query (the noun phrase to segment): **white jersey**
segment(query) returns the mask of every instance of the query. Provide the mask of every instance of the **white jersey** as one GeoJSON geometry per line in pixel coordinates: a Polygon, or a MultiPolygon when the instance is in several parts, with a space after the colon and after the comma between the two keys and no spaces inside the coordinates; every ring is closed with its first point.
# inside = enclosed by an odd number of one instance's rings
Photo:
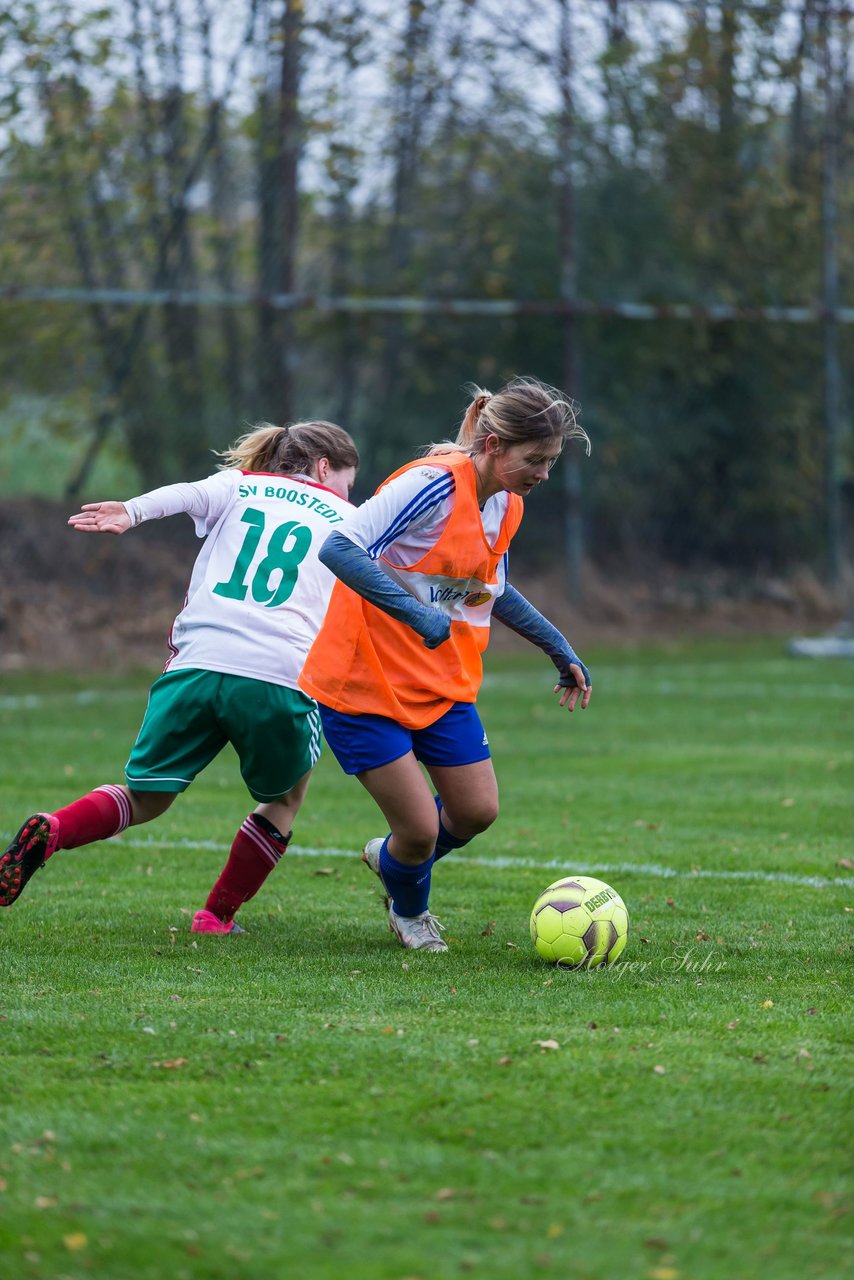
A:
{"type": "Polygon", "coordinates": [[[193,569],[184,607],[174,622],[169,639],[171,654],[164,670],[191,668],[223,672],[296,688],[301,667],[324,618],[335,577],[318,559],[318,551],[331,530],[343,528],[355,509],[349,501],[305,476],[289,477],[227,469],[199,482],[166,486],[123,503],[133,524],[186,511],[193,519],[198,536],[206,539],[193,569]]]}
{"type": "MultiPolygon", "coordinates": [[[[388,576],[414,595],[414,582],[412,573],[396,574],[392,565],[413,566],[434,546],[446,525],[455,502],[455,484],[453,472],[441,466],[440,456],[434,466],[427,460],[420,466],[409,468],[391,480],[354,512],[346,527],[346,536],[378,560],[388,576]]],[[[509,494],[503,490],[488,499],[481,510],[481,518],[486,539],[491,546],[495,544],[509,504],[509,494]]],[[[490,597],[501,595],[506,584],[507,558],[505,554],[497,570],[497,585],[489,590],[490,597]]],[[[424,601],[449,611],[451,603],[443,598],[435,598],[435,594],[424,601]]]]}

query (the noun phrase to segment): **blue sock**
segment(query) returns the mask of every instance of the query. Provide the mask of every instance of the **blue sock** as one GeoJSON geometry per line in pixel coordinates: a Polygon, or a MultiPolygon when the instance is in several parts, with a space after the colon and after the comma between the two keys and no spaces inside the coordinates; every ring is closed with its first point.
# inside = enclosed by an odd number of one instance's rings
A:
{"type": "Polygon", "coordinates": [[[442,822],[442,803],[440,798],[437,794],[434,798],[439,816],[439,830],[434,853],[434,860],[439,860],[452,850],[462,847],[468,843],[471,838],[458,838],[449,833],[442,822]]]}
{"type": "Polygon", "coordinates": [[[404,917],[415,917],[428,909],[433,855],[424,863],[413,866],[401,863],[388,852],[388,836],[380,852],[379,864],[382,879],[391,898],[395,913],[404,917]]]}

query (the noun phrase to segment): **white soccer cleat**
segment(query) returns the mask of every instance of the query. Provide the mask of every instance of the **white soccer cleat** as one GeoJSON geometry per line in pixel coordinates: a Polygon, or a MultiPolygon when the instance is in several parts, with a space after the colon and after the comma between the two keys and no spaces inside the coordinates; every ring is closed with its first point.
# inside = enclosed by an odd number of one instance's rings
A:
{"type": "Polygon", "coordinates": [[[364,847],[362,854],[362,860],[377,876],[381,878],[379,862],[381,849],[384,842],[383,838],[375,838],[368,841],[364,847]]]}
{"type": "Polygon", "coordinates": [[[399,917],[391,906],[389,912],[389,928],[396,935],[402,946],[408,949],[442,952],[449,950],[441,936],[440,931],[444,931],[444,927],[428,910],[414,917],[399,917]]]}
{"type": "Polygon", "coordinates": [[[381,850],[384,842],[384,838],[375,838],[368,841],[364,847],[362,854],[362,860],[378,878],[383,889],[384,905],[385,909],[389,909],[391,905],[391,900],[382,878],[379,862],[381,850]]]}

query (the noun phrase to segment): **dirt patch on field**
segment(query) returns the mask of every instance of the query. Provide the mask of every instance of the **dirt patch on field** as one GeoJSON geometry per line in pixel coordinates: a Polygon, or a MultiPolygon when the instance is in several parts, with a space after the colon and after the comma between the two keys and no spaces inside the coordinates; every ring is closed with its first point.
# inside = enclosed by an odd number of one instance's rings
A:
{"type": "MultiPolygon", "coordinates": [[[[32,668],[120,670],[136,666],[159,667],[166,658],[169,626],[181,606],[199,543],[188,519],[181,517],[145,525],[121,537],[77,534],[66,526],[70,507],[31,497],[6,502],[0,510],[0,671],[32,668]]],[[[845,616],[846,602],[826,592],[814,576],[806,572],[788,578],[736,581],[719,573],[689,576],[664,567],[618,578],[589,565],[585,571],[583,606],[567,605],[565,583],[557,576],[528,576],[514,563],[514,582],[584,653],[584,646],[600,642],[627,644],[699,635],[806,634],[831,629],[845,616]]],[[[497,625],[493,643],[500,648],[521,643],[497,625]]]]}

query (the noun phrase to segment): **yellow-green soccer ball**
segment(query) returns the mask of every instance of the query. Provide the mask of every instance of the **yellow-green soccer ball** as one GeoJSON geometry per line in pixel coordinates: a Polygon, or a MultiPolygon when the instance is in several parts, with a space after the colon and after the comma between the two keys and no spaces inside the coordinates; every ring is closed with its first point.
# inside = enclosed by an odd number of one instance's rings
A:
{"type": "Polygon", "coordinates": [[[566,968],[590,968],[613,963],[620,957],[627,943],[629,920],[628,911],[620,895],[609,885],[593,877],[579,875],[564,877],[547,887],[534,903],[530,918],[531,938],[537,952],[543,959],[566,968]]]}

